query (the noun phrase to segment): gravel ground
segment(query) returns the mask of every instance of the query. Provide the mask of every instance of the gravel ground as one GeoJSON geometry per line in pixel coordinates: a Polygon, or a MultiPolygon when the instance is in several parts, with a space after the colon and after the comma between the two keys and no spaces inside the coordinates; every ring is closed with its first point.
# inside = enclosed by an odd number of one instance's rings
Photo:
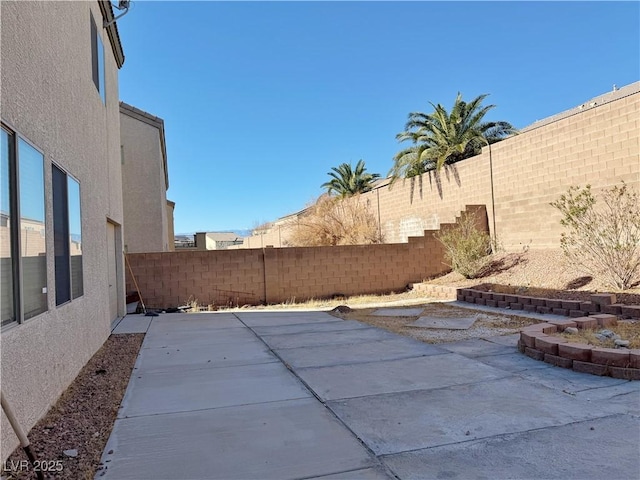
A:
{"type": "MultiPolygon", "coordinates": [[[[103,346],[91,359],[58,401],[28,434],[32,451],[39,462],[45,461],[55,469],[61,469],[61,472],[48,472],[44,478],[57,479],[93,479],[99,464],[101,455],[108,439],[140,348],[144,338],[143,334],[111,335],[103,346]],[[71,457],[64,454],[64,450],[77,450],[77,456],[71,457]]],[[[9,480],[37,478],[30,466],[28,470],[15,469],[8,471],[3,470],[3,477],[9,480]]],[[[19,465],[20,460],[28,460],[22,449],[18,448],[7,460],[3,466],[19,465]]]]}
{"type": "MultiPolygon", "coordinates": [[[[475,279],[466,279],[455,272],[427,281],[427,283],[461,287],[472,287],[484,290],[491,290],[500,293],[514,293],[518,294],[570,300],[588,300],[589,294],[597,292],[613,292],[606,286],[567,263],[565,256],[561,250],[537,250],[518,253],[505,253],[496,255],[481,276],[475,279]]],[[[620,303],[640,305],[640,278],[635,287],[622,293],[616,291],[617,301],[620,303]]]]}

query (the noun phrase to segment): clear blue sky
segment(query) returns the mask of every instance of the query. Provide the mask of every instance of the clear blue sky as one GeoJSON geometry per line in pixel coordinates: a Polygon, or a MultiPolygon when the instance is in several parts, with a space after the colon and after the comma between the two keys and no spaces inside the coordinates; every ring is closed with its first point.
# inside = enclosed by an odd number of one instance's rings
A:
{"type": "Polygon", "coordinates": [[[369,171],[387,175],[393,156],[401,147],[395,139],[410,111],[430,111],[429,101],[450,107],[459,90],[467,100],[486,92],[490,103],[497,105],[488,118],[509,121],[518,128],[572,107],[598,95],[640,79],[640,10],[638,2],[168,2],[134,1],[130,12],[117,22],[127,61],[120,72],[120,99],[165,120],[170,182],[169,198],[175,201],[175,233],[249,228],[300,209],[318,196],[332,166],[364,159],[369,171]]]}

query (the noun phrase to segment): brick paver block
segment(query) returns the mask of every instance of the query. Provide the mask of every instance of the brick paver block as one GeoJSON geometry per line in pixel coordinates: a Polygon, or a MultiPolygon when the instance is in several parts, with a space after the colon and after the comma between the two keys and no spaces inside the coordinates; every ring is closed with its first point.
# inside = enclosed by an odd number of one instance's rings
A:
{"type": "Polygon", "coordinates": [[[612,326],[617,324],[617,318],[615,315],[607,314],[597,314],[589,317],[590,318],[596,319],[599,326],[602,327],[607,327],[612,326]]]}
{"type": "Polygon", "coordinates": [[[558,356],[558,344],[563,343],[567,343],[567,340],[563,338],[549,336],[545,337],[537,336],[535,339],[535,349],[536,349],[542,352],[558,356]]]}
{"type": "Polygon", "coordinates": [[[576,327],[576,322],[572,320],[566,319],[559,319],[555,320],[550,320],[546,322],[553,325],[555,325],[558,327],[558,331],[562,331],[567,328],[570,327],[576,327]]]}
{"type": "Polygon", "coordinates": [[[474,303],[474,297],[469,295],[468,295],[466,296],[465,297],[465,301],[468,303],[474,303]]]}
{"type": "Polygon", "coordinates": [[[553,314],[558,315],[564,316],[568,316],[569,311],[567,309],[561,308],[553,308],[553,314]]]}
{"type": "Polygon", "coordinates": [[[542,306],[536,306],[536,312],[539,313],[543,314],[547,314],[551,312],[551,308],[550,307],[542,306]]]}
{"type": "Polygon", "coordinates": [[[547,334],[556,333],[558,330],[557,326],[549,323],[539,323],[537,324],[533,324],[522,328],[521,331],[532,332],[541,332],[547,334]]]}
{"type": "Polygon", "coordinates": [[[625,349],[617,349],[596,347],[592,349],[591,358],[592,363],[604,365],[609,365],[619,367],[630,367],[630,357],[629,350],[625,349]]]}
{"type": "Polygon", "coordinates": [[[537,306],[545,306],[546,304],[546,299],[542,298],[532,298],[531,300],[531,304],[537,306]]]}
{"type": "Polygon", "coordinates": [[[538,336],[547,336],[541,331],[521,331],[520,334],[520,342],[527,347],[531,348],[535,348],[535,338],[538,336]]]}
{"type": "Polygon", "coordinates": [[[604,293],[602,294],[594,294],[590,295],[590,302],[601,305],[610,305],[616,303],[616,298],[615,294],[604,293]]]}
{"type": "Polygon", "coordinates": [[[522,352],[524,355],[525,351],[526,345],[520,341],[519,342],[518,340],[517,347],[521,354],[522,352]]]}
{"type": "Polygon", "coordinates": [[[569,317],[576,318],[584,316],[585,312],[584,312],[580,310],[570,310],[569,313],[569,317]]]}
{"type": "Polygon", "coordinates": [[[509,303],[517,303],[518,299],[518,297],[514,295],[505,295],[503,300],[509,303]]]}
{"type": "Polygon", "coordinates": [[[607,374],[608,368],[606,365],[600,365],[587,362],[575,361],[574,359],[573,366],[573,370],[577,372],[588,373],[594,375],[603,376],[607,374]]]}
{"type": "Polygon", "coordinates": [[[583,362],[589,362],[591,359],[591,350],[595,347],[589,345],[574,343],[568,342],[570,343],[560,344],[558,346],[558,355],[566,358],[583,362]]]}
{"type": "Polygon", "coordinates": [[[486,304],[486,299],[480,297],[476,297],[475,300],[475,304],[484,305],[486,304]]]}
{"type": "Polygon", "coordinates": [[[626,368],[610,366],[608,368],[608,372],[611,377],[628,380],[640,380],[640,369],[632,368],[626,368]]]}
{"type": "Polygon", "coordinates": [[[482,292],[482,298],[486,299],[485,300],[489,299],[493,299],[493,293],[491,292],[482,292]]]}
{"type": "Polygon", "coordinates": [[[613,304],[611,305],[603,305],[601,309],[603,313],[615,315],[619,315],[623,314],[621,309],[623,305],[619,304],[613,304]]]}
{"type": "Polygon", "coordinates": [[[578,301],[572,301],[562,300],[562,308],[569,310],[579,310],[580,308],[580,302],[578,301]]]}
{"type": "Polygon", "coordinates": [[[519,303],[510,303],[509,306],[511,310],[523,310],[523,304],[519,303]]]}
{"type": "MultiPolygon", "coordinates": [[[[525,311],[535,313],[537,307],[534,305],[523,305],[525,311]]],[[[581,313],[582,315],[582,312],[581,313]]]]}
{"type": "Polygon", "coordinates": [[[580,310],[584,312],[591,313],[595,313],[599,312],[599,308],[598,304],[595,304],[591,302],[581,302],[580,305],[580,310]]]}
{"type": "Polygon", "coordinates": [[[509,302],[505,301],[498,301],[498,307],[501,308],[507,308],[509,306],[509,302]]]}
{"type": "Polygon", "coordinates": [[[573,360],[559,356],[552,355],[547,353],[544,357],[544,362],[549,363],[555,366],[571,369],[573,365],[573,360]]]}
{"type": "Polygon", "coordinates": [[[631,349],[630,351],[629,349],[630,359],[630,367],[633,368],[640,369],[640,349],[631,349]]]}
{"type": "Polygon", "coordinates": [[[635,306],[624,305],[622,306],[621,307],[621,314],[627,316],[634,318],[640,318],[640,306],[634,305],[635,306]]]}
{"type": "Polygon", "coordinates": [[[526,355],[536,360],[543,361],[545,353],[538,350],[532,348],[526,347],[525,350],[525,355],[526,355]]]}
{"type": "Polygon", "coordinates": [[[532,301],[532,298],[527,296],[518,296],[518,303],[520,303],[524,305],[530,305],[532,301]]]}
{"type": "Polygon", "coordinates": [[[575,322],[578,329],[593,329],[597,328],[598,324],[597,320],[593,318],[589,317],[581,317],[579,318],[575,318],[573,321],[575,322]]]}
{"type": "Polygon", "coordinates": [[[494,293],[493,296],[493,300],[500,301],[504,301],[504,294],[498,294],[494,293]]]}
{"type": "Polygon", "coordinates": [[[560,300],[550,299],[546,299],[545,301],[545,305],[550,308],[552,309],[555,308],[562,308],[562,301],[560,300]]]}
{"type": "Polygon", "coordinates": [[[498,302],[496,300],[492,300],[488,299],[487,301],[486,299],[486,305],[492,307],[497,307],[498,302]]]}
{"type": "Polygon", "coordinates": [[[483,292],[476,290],[470,290],[472,296],[478,298],[476,297],[481,297],[483,292]]]}

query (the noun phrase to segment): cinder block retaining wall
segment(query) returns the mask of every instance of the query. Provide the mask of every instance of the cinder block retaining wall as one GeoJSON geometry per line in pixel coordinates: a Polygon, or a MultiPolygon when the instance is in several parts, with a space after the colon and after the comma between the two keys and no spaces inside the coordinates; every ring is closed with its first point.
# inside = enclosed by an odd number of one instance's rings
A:
{"type": "MultiPolygon", "coordinates": [[[[128,292],[136,289],[131,272],[137,282],[143,300],[148,307],[165,308],[178,306],[194,298],[202,305],[280,303],[293,299],[298,301],[342,295],[373,294],[404,290],[408,285],[448,272],[449,268],[444,262],[444,248],[433,235],[437,231],[427,230],[422,237],[410,237],[408,243],[348,246],[196,251],[181,251],[161,253],[129,254],[126,281],[128,292]]],[[[473,212],[477,215],[479,228],[488,231],[486,209],[482,206],[467,206],[462,215],[473,212]]],[[[453,228],[456,224],[441,224],[440,230],[453,228]]]]}
{"type": "MultiPolygon", "coordinates": [[[[191,251],[127,255],[146,306],[165,308],[183,304],[190,298],[197,299],[200,304],[245,304],[280,303],[291,299],[302,300],[327,297],[338,294],[352,295],[403,290],[408,284],[420,282],[425,278],[446,272],[448,268],[443,263],[442,246],[430,235],[410,239],[406,244],[296,248],[277,248],[207,251],[191,251]]],[[[135,290],[131,274],[127,274],[127,291],[135,290]]]]}
{"type": "MultiPolygon", "coordinates": [[[[581,109],[570,111],[529,127],[518,135],[483,149],[480,155],[455,164],[451,169],[443,171],[439,183],[432,172],[410,180],[396,182],[392,187],[385,185],[363,195],[360,200],[378,217],[386,243],[405,242],[408,237],[419,235],[425,229],[437,229],[441,222],[451,222],[465,204],[483,204],[487,206],[491,228],[506,250],[519,250],[526,245],[536,249],[557,248],[563,228],[559,211],[550,205],[571,186],[591,184],[596,195],[603,189],[624,181],[637,191],[640,187],[640,81],[621,90],[605,95],[581,109]]],[[[244,247],[254,248],[268,245],[285,246],[289,233],[286,224],[278,224],[264,234],[246,238],[244,247]]]]}

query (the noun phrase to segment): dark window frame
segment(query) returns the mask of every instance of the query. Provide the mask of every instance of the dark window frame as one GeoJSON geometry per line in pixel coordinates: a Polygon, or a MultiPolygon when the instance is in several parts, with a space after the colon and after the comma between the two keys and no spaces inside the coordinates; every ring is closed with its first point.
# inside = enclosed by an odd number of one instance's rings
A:
{"type": "MultiPolygon", "coordinates": [[[[20,163],[20,150],[19,146],[20,140],[42,156],[42,199],[44,211],[43,228],[46,233],[48,225],[46,211],[47,185],[45,172],[46,168],[46,160],[44,152],[16,129],[2,121],[0,127],[7,135],[8,141],[8,162],[9,198],[10,253],[12,260],[12,283],[13,317],[10,321],[0,325],[2,330],[20,325],[49,311],[48,300],[48,284],[44,287],[47,291],[43,310],[32,315],[26,316],[24,304],[24,274],[22,250],[21,221],[20,163]]],[[[45,239],[44,258],[48,258],[49,253],[45,239]]],[[[45,259],[45,282],[48,278],[48,267],[45,259]]]]}
{"type": "Polygon", "coordinates": [[[73,180],[78,186],[78,205],[80,221],[80,227],[82,231],[82,211],[80,189],[80,181],[66,170],[52,161],[52,187],[53,209],[54,249],[55,265],[54,269],[56,298],[56,306],[58,307],[84,296],[84,279],[82,257],[80,261],[80,276],[74,279],[71,249],[71,207],[69,193],[69,180],[73,180]],[[56,175],[63,182],[57,183],[56,175]],[[77,279],[81,286],[75,285],[77,279]]]}

